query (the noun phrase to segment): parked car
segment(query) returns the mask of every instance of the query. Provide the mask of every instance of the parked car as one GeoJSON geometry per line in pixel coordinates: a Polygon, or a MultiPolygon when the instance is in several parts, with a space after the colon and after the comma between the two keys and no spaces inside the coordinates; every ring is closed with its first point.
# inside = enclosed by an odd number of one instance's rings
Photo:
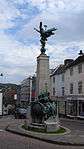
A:
{"type": "Polygon", "coordinates": [[[15,117],[16,118],[26,118],[27,112],[28,111],[24,108],[17,108],[15,111],[15,115],[14,113],[15,117]]]}

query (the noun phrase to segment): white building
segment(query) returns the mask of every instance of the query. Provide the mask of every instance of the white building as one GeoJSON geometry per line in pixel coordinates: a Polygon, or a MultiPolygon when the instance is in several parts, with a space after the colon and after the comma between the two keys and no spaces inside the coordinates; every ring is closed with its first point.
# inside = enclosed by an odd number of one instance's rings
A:
{"type": "Polygon", "coordinates": [[[57,67],[50,77],[51,87],[51,99],[55,100],[56,101],[57,101],[59,109],[58,108],[59,114],[66,115],[66,109],[65,111],[66,102],[64,96],[65,92],[64,89],[64,85],[65,75],[64,77],[65,73],[65,65],[61,65],[57,67]]]}
{"type": "Polygon", "coordinates": [[[67,104],[67,115],[72,116],[76,116],[80,117],[84,116],[84,56],[82,53],[80,56],[69,65],[66,67],[65,76],[65,92],[67,104]]]}
{"type": "Polygon", "coordinates": [[[81,54],[76,60],[68,59],[64,61],[64,65],[60,65],[52,74],[50,78],[51,78],[51,98],[59,102],[59,113],[65,115],[69,116],[82,117],[84,116],[84,56],[81,51],[81,54]]]}
{"type": "Polygon", "coordinates": [[[21,82],[21,97],[20,101],[24,103],[28,103],[31,102],[32,86],[32,79],[33,78],[29,77],[25,79],[21,82]]]}
{"type": "Polygon", "coordinates": [[[54,71],[50,77],[51,87],[51,96],[53,99],[55,95],[55,97],[60,97],[64,96],[64,78],[65,66],[63,65],[61,65],[57,67],[54,71]]]}

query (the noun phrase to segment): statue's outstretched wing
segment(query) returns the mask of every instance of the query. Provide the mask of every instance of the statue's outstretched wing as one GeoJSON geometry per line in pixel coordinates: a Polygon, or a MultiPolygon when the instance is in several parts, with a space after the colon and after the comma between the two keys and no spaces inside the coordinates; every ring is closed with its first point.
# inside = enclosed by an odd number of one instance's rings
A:
{"type": "Polygon", "coordinates": [[[40,33],[41,32],[37,29],[35,28],[33,29],[40,33]]]}

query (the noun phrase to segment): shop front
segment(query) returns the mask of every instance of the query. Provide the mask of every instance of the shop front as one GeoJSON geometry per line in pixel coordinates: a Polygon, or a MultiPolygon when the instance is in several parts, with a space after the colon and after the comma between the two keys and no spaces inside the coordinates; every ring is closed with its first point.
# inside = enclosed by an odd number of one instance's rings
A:
{"type": "Polygon", "coordinates": [[[79,100],[79,115],[80,117],[84,117],[84,100],[79,100]]]}
{"type": "Polygon", "coordinates": [[[76,97],[67,98],[67,107],[66,112],[67,110],[67,116],[72,117],[78,117],[83,118],[84,116],[84,98],[80,97],[82,96],[78,97],[80,96],[74,96],[76,97]]]}
{"type": "Polygon", "coordinates": [[[68,109],[67,114],[67,116],[77,116],[77,100],[68,100],[68,105],[67,103],[68,108],[66,109],[68,109]]]}
{"type": "Polygon", "coordinates": [[[58,108],[59,106],[58,110],[59,112],[59,116],[64,117],[66,116],[66,101],[59,101],[58,104],[58,108]]]}

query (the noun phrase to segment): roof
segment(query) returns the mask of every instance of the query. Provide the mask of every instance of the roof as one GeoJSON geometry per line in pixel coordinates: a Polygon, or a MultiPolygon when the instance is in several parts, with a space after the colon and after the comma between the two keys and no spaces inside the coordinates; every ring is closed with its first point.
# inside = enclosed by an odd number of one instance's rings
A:
{"type": "Polygon", "coordinates": [[[76,59],[71,61],[66,64],[62,65],[64,64],[62,64],[57,67],[56,68],[52,74],[51,73],[51,77],[55,75],[58,75],[64,73],[66,69],[67,69],[74,66],[79,64],[83,62],[84,62],[84,54],[82,55],[81,55],[76,59]]]}
{"type": "Polygon", "coordinates": [[[65,72],[65,67],[66,69],[65,65],[62,65],[62,64],[58,66],[55,70],[51,76],[58,75],[65,72]]]}
{"type": "Polygon", "coordinates": [[[75,60],[71,63],[66,66],[66,69],[72,67],[81,63],[84,62],[84,54],[80,56],[75,60]]]}

